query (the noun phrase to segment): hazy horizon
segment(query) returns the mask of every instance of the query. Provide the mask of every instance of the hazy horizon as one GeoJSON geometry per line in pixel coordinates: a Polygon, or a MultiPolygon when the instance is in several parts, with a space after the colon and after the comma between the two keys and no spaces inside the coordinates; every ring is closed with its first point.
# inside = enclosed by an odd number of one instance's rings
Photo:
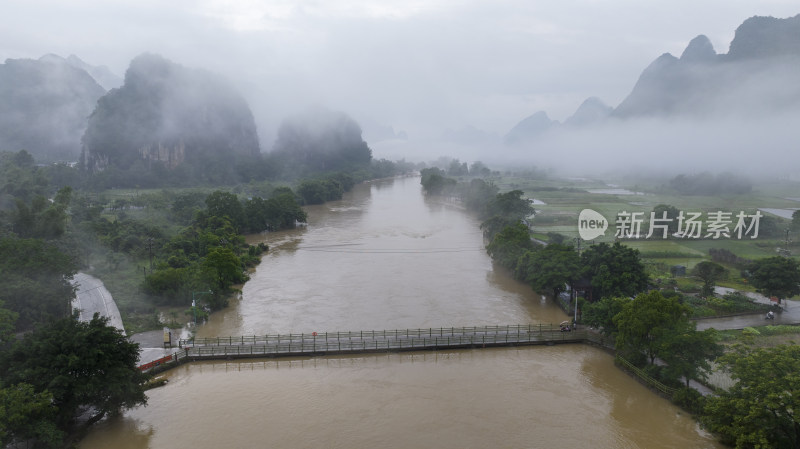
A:
{"type": "MultiPolygon", "coordinates": [[[[800,14],[800,6],[791,1],[747,2],[598,2],[583,0],[553,4],[522,2],[387,2],[241,1],[113,2],[86,0],[64,4],[52,0],[32,1],[9,0],[0,9],[0,58],[38,58],[50,52],[65,57],[73,53],[91,65],[105,65],[122,77],[131,59],[144,52],[156,53],[187,67],[208,69],[232,80],[253,109],[263,151],[270,151],[279,125],[286,118],[313,105],[343,111],[360,123],[376,158],[431,160],[443,155],[469,160],[554,166],[567,162],[586,170],[597,166],[591,154],[604,153],[600,161],[625,161],[632,151],[652,145],[654,154],[667,151],[690,164],[735,166],[746,160],[746,144],[761,145],[760,132],[769,133],[770,156],[793,156],[784,145],[800,135],[783,121],[755,123],[749,129],[727,119],[696,131],[685,123],[669,124],[674,128],[652,127],[652,122],[617,124],[594,135],[590,129],[557,141],[552,135],[528,150],[508,150],[495,142],[522,119],[538,111],[546,111],[551,119],[564,122],[587,97],[596,97],[615,108],[631,91],[643,69],[664,52],[679,56],[691,39],[700,34],[708,36],[717,53],[726,53],[738,25],[754,15],[784,18],[800,14]],[[697,148],[686,150],[665,147],[695,137],[714,154],[698,157],[697,148]],[[448,141],[444,136],[463,131],[487,138],[465,146],[448,141]],[[406,134],[407,139],[368,139],[380,131],[406,134]],[[738,158],[714,160],[725,152],[735,151],[738,158]],[[600,137],[607,138],[595,149],[586,147],[600,137]]],[[[797,166],[796,155],[788,168],[797,166]]]]}

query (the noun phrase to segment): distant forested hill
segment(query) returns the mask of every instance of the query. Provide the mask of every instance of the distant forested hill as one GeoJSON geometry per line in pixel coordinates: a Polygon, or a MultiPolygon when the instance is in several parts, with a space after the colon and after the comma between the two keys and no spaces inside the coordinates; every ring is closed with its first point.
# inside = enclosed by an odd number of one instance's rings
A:
{"type": "Polygon", "coordinates": [[[644,70],[629,96],[611,114],[623,118],[641,116],[733,114],[748,116],[792,110],[800,110],[800,15],[791,18],[755,17],[749,18],[738,27],[727,54],[717,54],[708,38],[702,34],[692,40],[679,58],[667,53],[658,58],[644,70]]]}
{"type": "Polygon", "coordinates": [[[320,108],[316,108],[286,119],[279,128],[278,135],[270,157],[277,165],[282,175],[288,178],[309,176],[318,173],[344,171],[350,172],[369,168],[372,157],[372,151],[362,137],[362,131],[358,123],[344,113],[320,108]]]}
{"type": "Polygon", "coordinates": [[[96,108],[89,118],[87,130],[83,137],[82,165],[92,174],[110,170],[116,176],[135,178],[142,177],[141,184],[152,184],[166,177],[216,182],[225,182],[226,173],[230,172],[238,159],[259,156],[259,144],[252,112],[243,97],[225,79],[206,71],[187,68],[154,54],[143,54],[134,59],[127,70],[123,86],[112,90],[98,101],[96,108]]]}
{"type": "Polygon", "coordinates": [[[86,127],[86,119],[105,90],[85,71],[68,64],[64,59],[44,58],[39,60],[27,59],[9,59],[0,65],[0,150],[9,151],[28,150],[37,160],[48,161],[58,160],[71,161],[77,160],[81,150],[80,139],[86,127]]]}
{"type": "Polygon", "coordinates": [[[563,124],[549,120],[543,110],[522,120],[509,131],[505,138],[507,144],[525,143],[555,130],[567,133],[577,127],[598,125],[613,119],[624,120],[646,118],[685,118],[689,120],[730,116],[750,118],[800,111],[800,15],[788,18],[752,17],[744,21],[737,29],[728,53],[718,54],[707,36],[700,35],[692,39],[679,58],[665,52],[644,69],[629,95],[615,108],[606,107],[599,99],[590,98],[563,124]]]}

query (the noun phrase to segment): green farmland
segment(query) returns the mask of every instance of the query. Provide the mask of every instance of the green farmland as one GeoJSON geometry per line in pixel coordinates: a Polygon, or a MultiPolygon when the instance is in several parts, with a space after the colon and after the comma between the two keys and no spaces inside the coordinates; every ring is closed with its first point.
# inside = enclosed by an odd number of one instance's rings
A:
{"type": "MultiPolygon", "coordinates": [[[[707,196],[701,195],[681,195],[658,183],[627,183],[623,180],[571,179],[529,179],[522,177],[504,177],[496,183],[502,191],[515,189],[522,190],[526,197],[534,199],[537,213],[533,221],[533,233],[536,238],[547,240],[549,232],[563,235],[567,241],[578,239],[578,217],[581,210],[591,209],[600,213],[609,221],[609,227],[605,234],[590,242],[580,241],[583,246],[598,242],[614,242],[615,216],[620,213],[643,212],[644,221],[641,225],[642,239],[622,239],[623,243],[639,250],[643,258],[653,269],[653,274],[668,274],[672,265],[683,265],[689,270],[700,261],[710,260],[709,249],[726,249],[742,259],[750,260],[778,255],[778,248],[786,249],[787,230],[791,228],[791,220],[762,209],[766,209],[790,216],[793,210],[800,209],[800,181],[777,181],[755,185],[748,194],[707,196]],[[648,232],[650,212],[659,204],[667,204],[685,212],[701,213],[701,219],[706,220],[709,212],[732,212],[731,238],[660,238],[660,231],[655,232],[659,238],[643,239],[648,232]],[[762,215],[758,238],[752,239],[750,234],[738,240],[733,232],[738,212],[751,214],[760,209],[762,215]]],[[[741,266],[723,263],[730,271],[731,277],[719,284],[745,290],[750,288],[740,279],[741,266]]],[[[796,229],[790,231],[788,248],[792,257],[800,255],[799,235],[796,229]]],[[[702,234],[706,234],[708,222],[703,222],[702,234]]]]}

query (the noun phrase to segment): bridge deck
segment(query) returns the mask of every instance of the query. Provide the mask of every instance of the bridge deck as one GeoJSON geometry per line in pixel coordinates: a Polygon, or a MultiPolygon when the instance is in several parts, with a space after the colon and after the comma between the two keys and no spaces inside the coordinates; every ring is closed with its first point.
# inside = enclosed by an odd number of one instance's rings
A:
{"type": "Polygon", "coordinates": [[[404,351],[469,348],[562,343],[599,342],[600,338],[596,333],[585,330],[562,332],[559,326],[541,325],[462,327],[377,331],[368,331],[228,337],[198,338],[178,341],[182,350],[181,356],[196,359],[220,359],[252,357],[271,357],[404,351]]]}

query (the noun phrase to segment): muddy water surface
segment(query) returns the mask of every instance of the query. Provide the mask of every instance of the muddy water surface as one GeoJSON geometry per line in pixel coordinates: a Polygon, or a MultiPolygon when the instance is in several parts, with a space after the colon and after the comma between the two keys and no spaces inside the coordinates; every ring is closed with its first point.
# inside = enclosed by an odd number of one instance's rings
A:
{"type": "MultiPolygon", "coordinates": [[[[81,448],[191,448],[248,447],[294,448],[539,447],[683,448],[719,447],[695,425],[692,419],[615,368],[611,356],[599,349],[578,345],[337,357],[196,363],[167,372],[168,385],[148,392],[149,405],[126,412],[123,417],[102,423],[81,444],[81,448]]],[[[344,200],[310,208],[308,228],[256,237],[272,247],[244,287],[242,298],[197,330],[200,336],[351,330],[420,328],[497,324],[558,323],[567,317],[553,303],[494,269],[483,249],[478,223],[456,205],[425,200],[417,178],[402,178],[357,186],[344,200]]]]}

